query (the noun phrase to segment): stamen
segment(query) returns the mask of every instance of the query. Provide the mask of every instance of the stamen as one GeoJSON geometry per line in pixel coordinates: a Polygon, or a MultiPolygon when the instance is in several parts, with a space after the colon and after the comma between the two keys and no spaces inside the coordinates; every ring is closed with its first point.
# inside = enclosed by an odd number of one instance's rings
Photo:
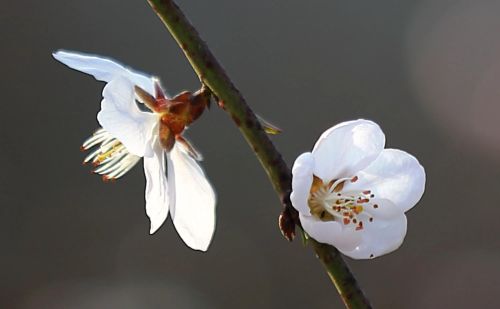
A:
{"type": "Polygon", "coordinates": [[[82,146],[83,149],[86,150],[100,143],[104,140],[110,137],[108,133],[103,129],[102,128],[97,130],[96,130],[92,136],[86,140],[82,146]]]}
{"type": "Polygon", "coordinates": [[[106,148],[101,147],[101,153],[96,157],[95,161],[97,161],[98,165],[102,164],[103,162],[108,161],[121,152],[125,148],[120,142],[116,140],[111,146],[112,147],[104,147],[106,148]]]}
{"type": "MultiPolygon", "coordinates": [[[[347,226],[351,226],[354,230],[359,231],[364,229],[364,219],[372,223],[374,219],[365,211],[365,207],[373,204],[370,199],[375,197],[371,190],[343,190],[345,182],[349,182],[353,183],[359,180],[358,176],[341,178],[327,183],[314,175],[315,180],[311,188],[309,202],[309,206],[312,215],[317,217],[323,221],[338,221],[347,226]],[[325,210],[328,215],[325,215],[325,210]]],[[[373,208],[378,208],[378,205],[374,204],[373,208]]]]}
{"type": "Polygon", "coordinates": [[[124,157],[128,155],[128,153],[124,152],[121,153],[107,159],[107,162],[103,162],[98,168],[94,170],[95,173],[102,174],[106,174],[112,171],[118,167],[119,167],[120,163],[120,162],[124,157]]]}
{"type": "Polygon", "coordinates": [[[100,149],[98,149],[96,150],[91,153],[84,159],[83,163],[85,164],[91,161],[96,157],[99,155],[100,151],[100,149]]]}
{"type": "Polygon", "coordinates": [[[359,205],[358,206],[354,206],[353,209],[353,211],[357,214],[361,214],[359,213],[363,212],[363,206],[359,205]]]}
{"type": "Polygon", "coordinates": [[[111,182],[115,182],[113,181],[116,180],[106,175],[103,175],[102,178],[103,182],[107,183],[111,182]]]}
{"type": "Polygon", "coordinates": [[[341,178],[335,181],[330,185],[329,190],[330,193],[334,192],[334,189],[340,184],[346,181],[350,180],[350,178],[341,178]]]}
{"type": "Polygon", "coordinates": [[[140,159],[140,157],[129,154],[121,163],[120,168],[109,174],[109,176],[110,176],[116,179],[121,177],[124,175],[134,167],[140,159]]]}
{"type": "Polygon", "coordinates": [[[94,166],[98,167],[92,172],[102,175],[103,181],[107,182],[115,180],[126,174],[141,158],[130,153],[121,142],[111,136],[108,132],[101,128],[94,133],[93,136],[85,141],[82,147],[85,151],[97,145],[97,149],[90,153],[84,160],[84,164],[91,162],[94,166]]]}

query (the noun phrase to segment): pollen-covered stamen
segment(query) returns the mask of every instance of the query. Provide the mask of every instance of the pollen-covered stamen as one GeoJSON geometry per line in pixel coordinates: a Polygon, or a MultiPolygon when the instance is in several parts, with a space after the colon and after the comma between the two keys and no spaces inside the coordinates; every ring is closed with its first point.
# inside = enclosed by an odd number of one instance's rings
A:
{"type": "Polygon", "coordinates": [[[346,183],[353,183],[359,180],[357,176],[346,178],[337,179],[326,183],[314,175],[314,178],[309,197],[308,204],[312,215],[324,221],[337,221],[346,226],[352,226],[356,230],[363,230],[365,221],[373,222],[373,217],[364,210],[368,205],[376,206],[369,200],[375,197],[370,190],[343,190],[346,183]]]}
{"type": "Polygon", "coordinates": [[[111,136],[108,132],[101,128],[94,133],[93,136],[85,141],[82,147],[83,150],[88,150],[93,147],[97,146],[97,149],[92,152],[84,159],[84,163],[88,163],[90,162],[97,168],[92,172],[103,175],[103,180],[107,181],[116,179],[121,177],[129,171],[141,158],[130,153],[121,142],[111,136]]]}

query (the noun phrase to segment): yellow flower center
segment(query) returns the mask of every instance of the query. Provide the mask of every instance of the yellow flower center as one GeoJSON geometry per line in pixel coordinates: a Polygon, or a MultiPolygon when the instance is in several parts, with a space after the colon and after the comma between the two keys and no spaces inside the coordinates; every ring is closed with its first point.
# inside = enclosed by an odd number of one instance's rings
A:
{"type": "Polygon", "coordinates": [[[371,205],[375,210],[379,206],[369,200],[374,197],[370,190],[356,191],[347,191],[343,189],[346,182],[355,183],[358,179],[357,175],[351,178],[345,178],[334,180],[326,183],[318,177],[314,176],[308,201],[311,215],[323,221],[337,221],[346,226],[352,226],[357,230],[363,230],[366,218],[370,223],[374,219],[366,211],[366,206],[371,205]]]}

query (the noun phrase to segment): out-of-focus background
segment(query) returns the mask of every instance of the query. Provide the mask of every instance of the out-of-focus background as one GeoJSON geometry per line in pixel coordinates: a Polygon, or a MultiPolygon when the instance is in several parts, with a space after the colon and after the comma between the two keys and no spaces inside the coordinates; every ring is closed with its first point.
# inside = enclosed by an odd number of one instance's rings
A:
{"type": "MultiPolygon", "coordinates": [[[[0,308],[342,308],[341,302],[311,250],[283,240],[276,225],[280,205],[263,170],[227,115],[215,107],[190,129],[189,136],[206,157],[203,165],[218,192],[217,229],[208,253],[193,252],[182,243],[169,220],[153,237],[148,234],[149,224],[144,211],[144,176],[140,165],[118,182],[107,185],[81,165],[80,143],[97,127],[96,118],[103,85],[86,75],[70,70],[51,58],[51,51],[62,48],[110,56],[140,70],[157,74],[171,94],[198,87],[197,79],[178,47],[145,1],[14,1],[0,11],[1,65],[0,182],[0,308]]],[[[242,1],[220,0],[205,1],[178,1],[256,112],[283,128],[285,133],[272,138],[290,165],[299,153],[309,150],[322,131],[341,121],[359,118],[375,119],[386,133],[388,147],[401,148],[417,156],[427,171],[427,188],[421,203],[408,213],[409,229],[404,245],[395,253],[370,261],[348,261],[364,289],[376,308],[491,308],[499,306],[500,274],[500,206],[499,202],[500,170],[500,1],[436,0],[317,1],[275,0],[242,1]]]]}

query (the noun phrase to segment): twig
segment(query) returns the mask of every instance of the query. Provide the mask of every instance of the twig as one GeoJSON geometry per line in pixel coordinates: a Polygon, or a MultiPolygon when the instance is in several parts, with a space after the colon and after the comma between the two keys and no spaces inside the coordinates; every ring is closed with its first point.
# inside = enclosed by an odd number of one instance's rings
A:
{"type": "MultiPolygon", "coordinates": [[[[249,107],[241,94],[229,78],[222,67],[210,51],[206,44],[173,0],[147,0],[160,18],[183,51],[202,83],[207,86],[218,99],[221,107],[228,112],[253,150],[269,177],[275,190],[278,194],[284,208],[280,220],[280,225],[286,238],[292,239],[298,219],[297,213],[292,206],[289,198],[291,190],[291,174],[290,170],[266,134],[253,111],[249,107]]],[[[338,250],[333,247],[319,243],[311,239],[309,241],[340,294],[347,308],[370,308],[369,302],[362,292],[353,276],[338,250]]]]}

